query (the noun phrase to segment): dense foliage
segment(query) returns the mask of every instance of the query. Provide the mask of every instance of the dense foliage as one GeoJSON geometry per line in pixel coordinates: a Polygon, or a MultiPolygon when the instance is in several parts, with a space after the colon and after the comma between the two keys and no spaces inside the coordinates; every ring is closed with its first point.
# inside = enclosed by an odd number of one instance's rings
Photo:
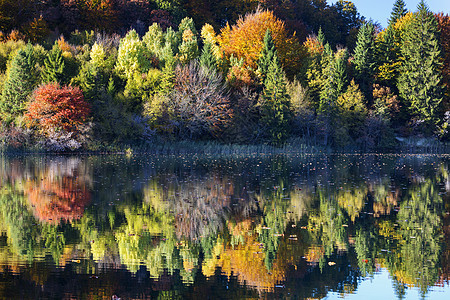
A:
{"type": "Polygon", "coordinates": [[[1,142],[9,146],[45,145],[49,137],[48,129],[34,125],[34,132],[27,131],[24,116],[27,109],[36,105],[33,90],[43,84],[56,83],[80,90],[91,111],[89,119],[83,114],[54,126],[70,132],[63,123],[72,123],[85,129],[77,130],[76,144],[92,150],[114,143],[150,144],[163,140],[186,139],[219,140],[225,142],[283,144],[291,138],[311,145],[337,148],[384,149],[395,146],[395,140],[412,137],[446,140],[450,139],[449,44],[450,21],[447,15],[431,13],[422,0],[415,12],[407,12],[404,1],[396,0],[386,29],[360,16],[352,2],[340,0],[329,6],[324,0],[314,1],[221,1],[215,5],[206,1],[124,1],[118,0],[12,1],[0,1],[0,89],[1,142]]]}

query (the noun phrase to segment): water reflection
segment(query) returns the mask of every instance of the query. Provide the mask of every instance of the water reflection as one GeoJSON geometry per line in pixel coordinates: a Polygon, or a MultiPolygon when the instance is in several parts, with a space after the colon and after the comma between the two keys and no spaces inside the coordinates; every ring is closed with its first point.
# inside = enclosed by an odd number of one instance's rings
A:
{"type": "Polygon", "coordinates": [[[354,155],[306,156],[297,157],[266,157],[220,158],[124,156],[50,157],[1,157],[0,162],[0,298],[107,298],[115,294],[125,298],[190,298],[205,295],[230,298],[265,297],[320,298],[334,291],[343,295],[357,293],[361,280],[373,277],[383,269],[390,273],[392,288],[400,300],[411,289],[416,289],[426,298],[438,285],[448,294],[450,239],[448,156],[354,155]]]}

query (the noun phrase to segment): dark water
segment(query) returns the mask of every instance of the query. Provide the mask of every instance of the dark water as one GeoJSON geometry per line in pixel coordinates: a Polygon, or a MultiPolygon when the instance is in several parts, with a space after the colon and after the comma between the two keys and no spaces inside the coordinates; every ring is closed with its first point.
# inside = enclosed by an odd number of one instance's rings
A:
{"type": "Polygon", "coordinates": [[[341,155],[319,156],[306,155],[297,157],[274,156],[232,157],[93,156],[71,157],[40,156],[36,157],[0,157],[0,299],[111,299],[115,296],[125,299],[239,299],[247,298],[326,299],[450,299],[449,277],[450,273],[450,156],[416,155],[341,155]]]}

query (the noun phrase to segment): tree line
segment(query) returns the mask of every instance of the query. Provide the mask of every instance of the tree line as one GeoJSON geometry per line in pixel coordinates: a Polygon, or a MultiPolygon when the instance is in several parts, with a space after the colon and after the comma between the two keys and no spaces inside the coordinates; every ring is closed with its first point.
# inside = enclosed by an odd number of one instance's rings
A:
{"type": "Polygon", "coordinates": [[[213,9],[204,11],[208,6],[201,1],[25,1],[20,18],[14,15],[20,2],[0,1],[0,63],[1,79],[0,116],[2,131],[0,135],[3,145],[14,147],[41,147],[56,151],[83,148],[95,150],[116,143],[151,143],[170,140],[215,140],[228,143],[267,143],[278,146],[290,142],[345,149],[385,150],[396,147],[396,137],[434,137],[446,142],[449,137],[450,16],[431,12],[424,1],[420,2],[415,12],[407,12],[403,0],[395,0],[387,28],[361,17],[352,2],[340,0],[330,7],[323,1],[225,1],[220,5],[229,5],[226,13],[213,9]],[[68,6],[73,14],[73,22],[66,22],[68,6]],[[43,8],[59,17],[54,19],[43,13],[43,8]],[[129,18],[121,16],[131,10],[129,18]]]}

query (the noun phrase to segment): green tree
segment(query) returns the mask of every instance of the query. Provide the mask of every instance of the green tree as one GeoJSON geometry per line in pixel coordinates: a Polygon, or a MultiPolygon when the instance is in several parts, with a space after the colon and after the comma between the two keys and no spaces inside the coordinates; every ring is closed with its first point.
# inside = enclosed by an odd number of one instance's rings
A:
{"type": "Polygon", "coordinates": [[[375,38],[374,32],[375,32],[373,24],[367,23],[360,27],[357,37],[356,47],[355,48],[353,58],[354,58],[353,62],[355,70],[355,78],[365,96],[366,100],[370,101],[372,97],[372,91],[373,79],[375,67],[375,46],[374,42],[375,38]]]}
{"type": "Polygon", "coordinates": [[[328,56],[324,55],[327,53],[324,50],[324,36],[320,27],[317,37],[308,37],[304,44],[305,48],[307,49],[308,55],[305,65],[306,67],[305,78],[314,108],[317,109],[319,108],[320,93],[323,82],[323,72],[328,56]]]}
{"type": "Polygon", "coordinates": [[[136,72],[142,73],[147,71],[150,67],[150,60],[146,55],[148,51],[147,50],[144,44],[140,39],[139,36],[135,30],[132,30],[127,33],[125,37],[121,39],[118,51],[118,54],[116,66],[116,70],[119,74],[121,76],[127,79],[131,79],[136,72]]]}
{"type": "Polygon", "coordinates": [[[414,16],[412,22],[407,26],[403,43],[401,48],[401,52],[405,59],[401,71],[398,84],[399,91],[402,98],[405,99],[412,115],[424,121],[427,126],[434,125],[438,116],[439,107],[443,97],[442,74],[441,70],[442,66],[442,56],[439,39],[438,25],[433,13],[431,13],[425,3],[421,1],[418,6],[418,11],[414,16]]]}
{"type": "Polygon", "coordinates": [[[261,56],[257,62],[258,69],[257,70],[260,77],[262,83],[264,83],[266,79],[269,67],[273,60],[275,53],[275,47],[270,30],[268,29],[265,34],[263,44],[263,48],[261,52],[261,56]]]}
{"type": "Polygon", "coordinates": [[[325,67],[323,71],[323,83],[321,88],[320,97],[319,112],[329,115],[332,113],[336,106],[336,99],[344,92],[347,81],[347,71],[346,67],[347,61],[347,50],[343,49],[334,54],[328,44],[325,47],[323,59],[323,64],[325,67]]]}
{"type": "Polygon", "coordinates": [[[22,114],[26,110],[27,97],[30,95],[37,83],[37,75],[35,66],[36,62],[32,45],[28,44],[26,48],[22,50],[19,50],[17,54],[12,61],[0,100],[0,113],[2,118],[12,122],[12,119],[22,114]]]}
{"type": "Polygon", "coordinates": [[[289,97],[286,90],[286,82],[285,75],[281,67],[276,51],[268,68],[267,76],[264,84],[264,88],[262,93],[263,105],[263,114],[262,121],[267,127],[270,139],[273,144],[278,145],[282,144],[287,138],[291,112],[290,107],[289,97]]]}
{"type": "Polygon", "coordinates": [[[396,0],[394,4],[393,8],[391,12],[391,16],[389,20],[388,21],[388,26],[393,25],[402,17],[406,15],[407,11],[405,2],[402,0],[396,0]]]}
{"type": "Polygon", "coordinates": [[[208,68],[212,70],[216,70],[217,68],[217,60],[213,52],[213,49],[211,43],[205,43],[203,47],[201,55],[199,59],[201,65],[208,68]]]}
{"type": "Polygon", "coordinates": [[[43,82],[48,83],[53,82],[64,83],[65,73],[65,64],[61,49],[56,42],[52,49],[48,54],[44,62],[44,67],[42,72],[42,76],[43,82]]]}

